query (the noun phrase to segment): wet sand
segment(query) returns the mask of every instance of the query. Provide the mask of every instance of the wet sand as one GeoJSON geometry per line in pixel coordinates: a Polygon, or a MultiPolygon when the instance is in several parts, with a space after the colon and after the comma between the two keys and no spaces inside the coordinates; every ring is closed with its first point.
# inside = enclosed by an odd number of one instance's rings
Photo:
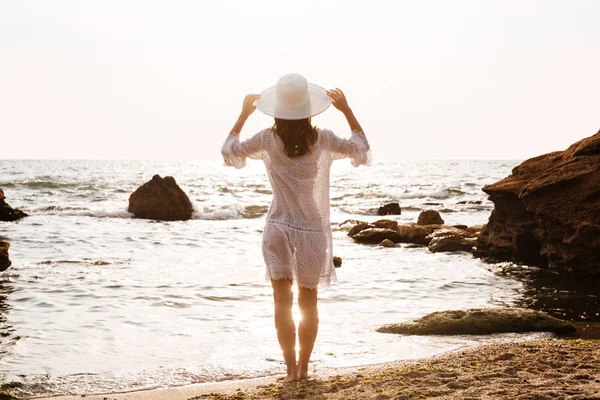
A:
{"type": "Polygon", "coordinates": [[[44,399],[63,400],[172,400],[238,400],[261,399],[375,399],[379,400],[394,399],[522,399],[551,400],[560,399],[583,400],[600,399],[600,345],[598,324],[579,324],[579,336],[567,339],[544,339],[525,342],[492,344],[415,361],[406,361],[338,370],[331,373],[321,373],[307,381],[296,383],[283,383],[282,377],[270,377],[248,380],[194,385],[186,387],[107,395],[65,396],[44,399]]]}

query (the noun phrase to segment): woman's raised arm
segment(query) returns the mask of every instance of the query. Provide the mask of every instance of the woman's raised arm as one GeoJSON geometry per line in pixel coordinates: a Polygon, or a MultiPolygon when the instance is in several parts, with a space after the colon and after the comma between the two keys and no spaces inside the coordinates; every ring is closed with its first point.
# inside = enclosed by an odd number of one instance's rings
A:
{"type": "Polygon", "coordinates": [[[235,123],[222,147],[221,152],[226,166],[233,166],[237,168],[241,168],[246,165],[246,158],[262,159],[264,155],[264,144],[263,140],[264,130],[243,142],[239,142],[239,135],[248,117],[253,113],[256,108],[254,102],[260,98],[260,95],[250,94],[245,97],[240,115],[235,123]]]}
{"type": "Polygon", "coordinates": [[[332,99],[333,106],[344,114],[350,127],[351,131],[356,131],[364,133],[359,123],[348,104],[347,100],[344,94],[341,89],[337,88],[336,89],[327,91],[327,95],[332,99]]]}

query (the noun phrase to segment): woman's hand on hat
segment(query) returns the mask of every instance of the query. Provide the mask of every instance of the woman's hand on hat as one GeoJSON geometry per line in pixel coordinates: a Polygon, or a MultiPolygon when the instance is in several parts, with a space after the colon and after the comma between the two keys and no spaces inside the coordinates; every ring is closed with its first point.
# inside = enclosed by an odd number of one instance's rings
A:
{"type": "Polygon", "coordinates": [[[327,91],[327,95],[332,99],[333,106],[343,113],[345,113],[350,110],[347,100],[343,92],[338,88],[331,90],[327,91]]]}
{"type": "Polygon", "coordinates": [[[245,98],[243,102],[243,105],[241,114],[247,118],[248,117],[255,111],[256,107],[254,104],[255,101],[260,99],[262,97],[258,94],[248,94],[245,98]]]}

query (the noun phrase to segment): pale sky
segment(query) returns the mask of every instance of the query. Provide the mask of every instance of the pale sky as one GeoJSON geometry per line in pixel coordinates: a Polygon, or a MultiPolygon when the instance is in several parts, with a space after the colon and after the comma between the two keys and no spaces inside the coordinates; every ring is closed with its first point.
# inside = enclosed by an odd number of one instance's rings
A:
{"type": "MultiPolygon", "coordinates": [[[[415,1],[239,0],[219,1],[93,0],[0,0],[0,159],[23,158],[220,159],[219,148],[237,118],[245,94],[261,92],[286,73],[295,72],[326,88],[341,87],[371,142],[375,159],[521,159],[568,147],[573,142],[596,133],[600,127],[600,0],[415,1]]],[[[334,130],[340,137],[350,133],[339,111],[332,108],[312,120],[317,126],[334,130]]],[[[272,124],[272,119],[255,111],[241,134],[244,138],[272,124]]]]}

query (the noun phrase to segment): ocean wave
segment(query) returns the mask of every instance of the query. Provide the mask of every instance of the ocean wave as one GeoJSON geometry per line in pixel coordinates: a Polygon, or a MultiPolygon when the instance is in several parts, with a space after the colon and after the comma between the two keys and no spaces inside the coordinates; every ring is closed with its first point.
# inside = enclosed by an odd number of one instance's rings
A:
{"type": "Polygon", "coordinates": [[[85,207],[69,206],[60,206],[57,205],[53,206],[49,206],[41,207],[27,211],[32,215],[50,215],[73,216],[80,216],[102,218],[133,218],[133,214],[129,212],[126,208],[118,209],[109,209],[99,208],[93,209],[85,207]]]}
{"type": "Polygon", "coordinates": [[[396,196],[394,196],[400,199],[423,199],[427,198],[440,199],[446,199],[452,197],[459,197],[468,193],[454,187],[446,188],[445,189],[433,192],[418,191],[412,192],[406,192],[396,196]]]}
{"type": "Polygon", "coordinates": [[[243,217],[243,210],[237,207],[231,208],[220,208],[208,207],[204,207],[201,209],[196,208],[192,215],[192,219],[197,220],[219,220],[242,219],[243,217]]]}
{"type": "Polygon", "coordinates": [[[93,185],[88,183],[82,182],[60,182],[49,179],[30,179],[18,182],[0,182],[0,187],[5,187],[12,188],[23,187],[31,189],[70,189],[77,188],[81,190],[93,190],[98,189],[93,185]]]}
{"type": "Polygon", "coordinates": [[[268,212],[268,206],[262,205],[250,205],[245,207],[237,206],[226,206],[222,208],[216,207],[209,207],[197,208],[196,207],[191,219],[198,220],[219,220],[242,219],[251,219],[260,218],[268,212]]]}
{"type": "MultiPolygon", "coordinates": [[[[265,205],[250,205],[245,207],[239,206],[218,206],[194,207],[194,211],[192,215],[192,220],[219,220],[242,219],[253,219],[262,217],[268,212],[269,206],[265,205]]],[[[92,208],[76,206],[68,206],[52,205],[25,210],[31,215],[51,215],[92,217],[101,218],[134,218],[134,215],[125,208],[118,209],[102,208],[92,208]]]]}
{"type": "Polygon", "coordinates": [[[94,266],[104,266],[109,265],[112,263],[107,261],[101,260],[92,261],[88,260],[46,260],[38,263],[38,265],[43,265],[66,264],[84,264],[94,266]]]}

